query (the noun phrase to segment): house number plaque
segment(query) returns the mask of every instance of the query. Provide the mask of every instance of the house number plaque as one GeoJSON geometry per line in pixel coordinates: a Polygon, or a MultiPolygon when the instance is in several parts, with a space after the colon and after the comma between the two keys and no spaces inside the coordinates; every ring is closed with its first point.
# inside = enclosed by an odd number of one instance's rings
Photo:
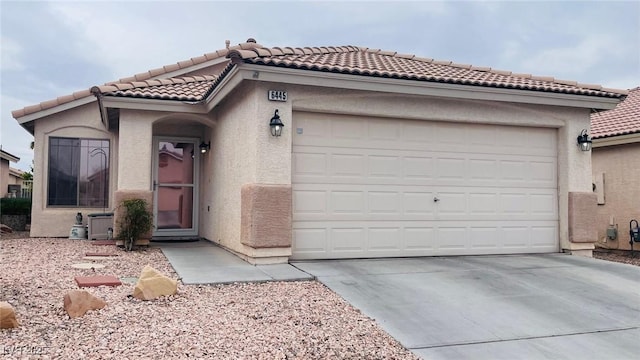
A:
{"type": "Polygon", "coordinates": [[[273,101],[277,101],[286,102],[288,96],[286,91],[274,90],[269,90],[268,93],[268,100],[273,101]]]}

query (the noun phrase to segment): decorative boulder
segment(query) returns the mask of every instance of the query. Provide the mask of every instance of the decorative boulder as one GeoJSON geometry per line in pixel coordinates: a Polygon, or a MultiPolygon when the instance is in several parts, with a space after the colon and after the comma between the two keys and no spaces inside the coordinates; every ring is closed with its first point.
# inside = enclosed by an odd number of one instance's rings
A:
{"type": "Polygon", "coordinates": [[[19,326],[14,309],[8,302],[0,302],[0,328],[3,329],[15,328],[19,326]]]}
{"type": "Polygon", "coordinates": [[[161,296],[172,295],[176,294],[177,290],[177,281],[169,278],[159,272],[147,264],[143,269],[138,281],[135,286],[133,296],[141,300],[152,300],[161,296]]]}
{"type": "Polygon", "coordinates": [[[10,227],[4,224],[0,224],[0,233],[5,234],[12,233],[13,231],[14,230],[10,227]]]}
{"type": "Polygon", "coordinates": [[[101,309],[106,306],[106,302],[103,300],[94,296],[85,290],[74,290],[64,295],[64,308],[71,318],[81,317],[89,310],[101,309]]]}

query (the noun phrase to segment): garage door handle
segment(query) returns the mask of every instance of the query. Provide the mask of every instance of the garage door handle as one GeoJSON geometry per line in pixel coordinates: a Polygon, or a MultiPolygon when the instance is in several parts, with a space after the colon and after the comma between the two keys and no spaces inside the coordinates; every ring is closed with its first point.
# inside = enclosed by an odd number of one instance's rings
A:
{"type": "Polygon", "coordinates": [[[441,200],[437,197],[434,197],[433,200],[434,202],[438,202],[441,200]]]}

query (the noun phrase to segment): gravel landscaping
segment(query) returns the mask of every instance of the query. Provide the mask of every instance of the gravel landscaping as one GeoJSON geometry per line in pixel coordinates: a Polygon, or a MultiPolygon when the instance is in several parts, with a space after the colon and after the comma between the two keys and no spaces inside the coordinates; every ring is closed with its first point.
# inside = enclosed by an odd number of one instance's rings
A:
{"type": "Polygon", "coordinates": [[[640,249],[636,249],[634,257],[630,257],[630,251],[598,249],[593,251],[593,257],[599,259],[623,263],[638,266],[640,266],[640,249]]]}
{"type": "MultiPolygon", "coordinates": [[[[174,280],[178,277],[160,250],[154,247],[127,253],[114,246],[94,246],[88,241],[61,239],[30,239],[27,232],[10,234],[3,234],[0,243],[0,301],[8,301],[16,310],[21,327],[0,331],[0,357],[4,359],[179,359],[183,358],[204,359],[417,359],[371,320],[323,285],[315,281],[258,283],[209,286],[179,284],[178,294],[152,301],[142,301],[131,297],[135,279],[145,265],[149,264],[174,280]],[[89,292],[107,302],[105,309],[91,311],[79,318],[70,319],[63,307],[63,295],[77,287],[74,276],[113,275],[129,281],[118,287],[86,288],[89,292]],[[71,265],[93,261],[83,259],[86,252],[107,252],[118,256],[94,261],[105,268],[77,269],[71,265]]],[[[595,251],[593,257],[640,266],[640,252],[632,259],[627,252],[611,251],[595,251]]]]}
{"type": "Polygon", "coordinates": [[[127,253],[113,246],[92,246],[89,241],[60,239],[19,239],[27,233],[3,234],[0,243],[0,301],[8,301],[15,308],[20,324],[19,328],[0,331],[0,354],[3,359],[35,358],[40,359],[289,359],[418,359],[378,327],[376,323],[318,282],[277,282],[208,286],[179,284],[178,294],[152,301],[142,301],[131,297],[134,284],[126,283],[118,287],[86,288],[89,292],[107,302],[106,308],[89,312],[82,317],[70,319],[63,307],[63,295],[76,287],[74,276],[114,275],[120,278],[137,277],[147,263],[171,278],[178,277],[160,250],[155,247],[127,253]],[[94,261],[106,266],[99,269],[76,269],[70,265],[92,261],[82,259],[87,252],[115,252],[116,257],[94,261]]]}

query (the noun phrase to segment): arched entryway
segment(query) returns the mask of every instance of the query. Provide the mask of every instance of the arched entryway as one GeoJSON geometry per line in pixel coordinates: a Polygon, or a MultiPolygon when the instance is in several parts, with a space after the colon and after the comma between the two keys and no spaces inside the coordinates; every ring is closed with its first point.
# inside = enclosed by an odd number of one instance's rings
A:
{"type": "Polygon", "coordinates": [[[186,239],[199,237],[199,215],[200,171],[203,153],[200,144],[206,144],[205,134],[209,133],[209,124],[203,123],[202,119],[192,119],[181,116],[164,118],[153,123],[152,181],[154,221],[154,228],[153,235],[154,239],[186,239]]]}

